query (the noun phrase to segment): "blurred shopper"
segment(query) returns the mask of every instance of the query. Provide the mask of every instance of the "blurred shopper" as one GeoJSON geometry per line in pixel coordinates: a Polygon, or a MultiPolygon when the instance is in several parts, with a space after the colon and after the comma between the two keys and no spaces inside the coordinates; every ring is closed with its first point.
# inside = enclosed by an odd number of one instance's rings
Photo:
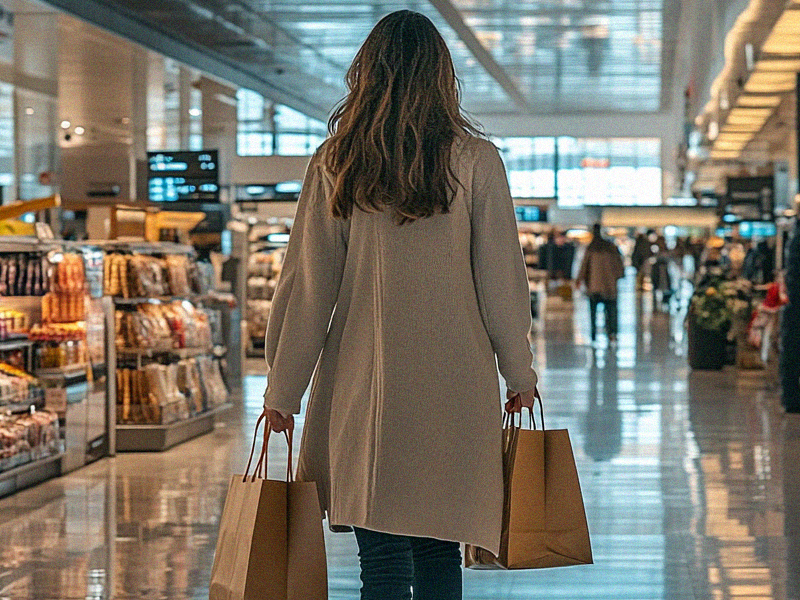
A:
{"type": "Polygon", "coordinates": [[[754,284],[759,285],[770,283],[775,279],[775,251],[770,246],[768,240],[759,240],[750,248],[744,260],[743,275],[754,284]]]}
{"type": "Polygon", "coordinates": [[[671,271],[672,257],[667,247],[665,238],[659,235],[654,246],[652,260],[651,275],[653,290],[654,301],[658,303],[659,295],[662,306],[668,306],[674,291],[673,279],[671,271]]]}
{"type": "Polygon", "coordinates": [[[605,328],[610,341],[616,341],[618,330],[617,281],[624,276],[624,266],[621,254],[615,244],[607,239],[603,238],[600,223],[594,225],[592,233],[593,237],[586,251],[578,273],[577,283],[584,285],[589,299],[590,311],[590,328],[592,341],[596,340],[597,329],[596,324],[597,309],[599,304],[603,304],[605,316],[605,328]]]}
{"type": "Polygon", "coordinates": [[[305,424],[297,477],[317,483],[331,526],[355,528],[361,562],[362,600],[401,600],[419,600],[456,600],[462,597],[460,541],[499,552],[503,501],[499,369],[509,387],[507,411],[532,406],[536,381],[528,335],[531,326],[530,295],[507,178],[498,150],[481,136],[460,111],[457,80],[448,48],[429,18],[404,9],[381,19],[360,48],[347,75],[348,95],[330,119],[331,136],[315,154],[308,168],[266,334],[266,357],[270,368],[264,405],[273,431],[291,428],[310,379],[315,374],[305,424]]]}
{"type": "Polygon", "coordinates": [[[651,247],[651,243],[649,239],[650,231],[646,233],[637,233],[631,256],[631,262],[637,273],[636,278],[636,288],[639,292],[644,289],[644,280],[646,275],[648,262],[652,254],[651,247]]]}

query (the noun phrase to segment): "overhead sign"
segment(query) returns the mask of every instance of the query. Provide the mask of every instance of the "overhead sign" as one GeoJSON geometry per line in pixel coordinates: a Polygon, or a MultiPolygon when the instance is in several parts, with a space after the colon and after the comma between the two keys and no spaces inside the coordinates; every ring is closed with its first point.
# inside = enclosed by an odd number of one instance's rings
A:
{"type": "Polygon", "coordinates": [[[774,208],[775,204],[774,193],[775,185],[773,176],[763,176],[761,177],[728,177],[727,182],[727,192],[722,210],[722,217],[725,222],[730,223],[745,221],[774,221],[774,208]]]}
{"type": "Polygon", "coordinates": [[[153,152],[148,152],[148,187],[149,199],[154,202],[219,202],[220,198],[218,150],[201,151],[153,152]]]}

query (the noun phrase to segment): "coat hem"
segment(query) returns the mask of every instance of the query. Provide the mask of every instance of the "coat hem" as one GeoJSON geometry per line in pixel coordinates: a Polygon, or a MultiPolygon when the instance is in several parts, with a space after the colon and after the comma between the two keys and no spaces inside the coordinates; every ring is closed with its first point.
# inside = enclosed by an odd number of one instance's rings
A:
{"type": "Polygon", "coordinates": [[[397,528],[382,526],[378,524],[359,520],[345,521],[338,520],[329,522],[330,529],[335,532],[347,532],[355,528],[365,529],[378,532],[394,535],[436,539],[442,541],[454,542],[462,544],[480,547],[491,552],[496,556],[499,555],[500,550],[499,533],[497,542],[487,544],[486,540],[478,540],[467,534],[461,535],[448,535],[443,532],[414,530],[413,532],[410,528],[397,528]]]}

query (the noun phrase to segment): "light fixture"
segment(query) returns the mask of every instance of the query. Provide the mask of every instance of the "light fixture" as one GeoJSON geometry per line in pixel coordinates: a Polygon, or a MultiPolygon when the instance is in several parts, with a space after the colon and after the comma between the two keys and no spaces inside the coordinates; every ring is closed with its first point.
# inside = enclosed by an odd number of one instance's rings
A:
{"type": "Polygon", "coordinates": [[[770,108],[748,107],[736,107],[730,112],[729,117],[734,116],[745,116],[755,118],[768,118],[772,114],[773,110],[770,108]]]}
{"type": "Polygon", "coordinates": [[[753,93],[769,93],[786,92],[794,90],[796,85],[796,75],[792,73],[765,71],[755,71],[747,81],[744,88],[746,92],[753,93]]]}
{"type": "Polygon", "coordinates": [[[718,136],[715,141],[718,142],[747,142],[753,138],[754,134],[750,132],[744,133],[732,133],[723,133],[718,136]]]}
{"type": "Polygon", "coordinates": [[[121,124],[126,125],[130,124],[131,120],[129,117],[122,117],[120,120],[121,124]]]}
{"type": "Polygon", "coordinates": [[[33,108],[31,107],[26,107],[25,111],[26,115],[30,115],[28,116],[34,115],[35,112],[33,108]]]}
{"type": "Polygon", "coordinates": [[[71,126],[71,122],[68,120],[62,120],[61,124],[61,128],[66,130],[67,128],[68,130],[71,126]]]}
{"type": "Polygon", "coordinates": [[[202,113],[201,109],[197,108],[190,108],[188,112],[190,116],[195,117],[200,117],[202,113]]]}
{"type": "Polygon", "coordinates": [[[779,95],[757,96],[744,94],[737,97],[737,106],[750,108],[751,107],[756,108],[760,107],[769,108],[777,108],[781,103],[783,98],[779,95]]]}
{"type": "Polygon", "coordinates": [[[708,129],[708,135],[709,139],[714,140],[718,137],[719,133],[719,125],[717,121],[710,121],[708,129]]]}
{"type": "Polygon", "coordinates": [[[74,130],[75,134],[78,135],[84,135],[85,131],[85,128],[81,126],[76,126],[74,130]]]}
{"type": "Polygon", "coordinates": [[[800,71],[800,59],[769,58],[760,60],[756,64],[756,70],[761,71],[776,72],[788,72],[795,73],[800,71]]]}

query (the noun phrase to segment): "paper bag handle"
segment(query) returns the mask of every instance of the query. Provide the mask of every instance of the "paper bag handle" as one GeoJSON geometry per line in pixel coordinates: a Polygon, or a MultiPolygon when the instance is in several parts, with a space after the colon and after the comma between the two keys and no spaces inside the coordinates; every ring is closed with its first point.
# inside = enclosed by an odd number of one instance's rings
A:
{"type": "MultiPolygon", "coordinates": [[[[256,467],[251,477],[251,483],[258,478],[266,478],[268,445],[269,440],[272,430],[268,423],[265,423],[265,428],[264,437],[260,454],[256,467]]],[[[288,430],[283,432],[288,444],[287,482],[294,482],[293,469],[293,430],[288,430]]],[[[247,480],[255,449],[259,428],[266,417],[266,411],[263,411],[256,423],[251,450],[243,478],[243,482],[247,482],[247,480]]]]}
{"type": "MultiPolygon", "coordinates": [[[[516,420],[515,413],[506,412],[503,421],[503,427],[508,428],[513,427],[518,428],[522,428],[522,413],[520,410],[519,417],[519,425],[516,424],[516,420]]],[[[537,400],[539,405],[540,421],[542,430],[545,430],[545,425],[542,399],[537,385],[534,389],[534,405],[535,407],[537,400]]],[[[536,430],[537,428],[533,413],[533,408],[526,407],[529,413],[530,421],[530,428],[536,430]]]]}

